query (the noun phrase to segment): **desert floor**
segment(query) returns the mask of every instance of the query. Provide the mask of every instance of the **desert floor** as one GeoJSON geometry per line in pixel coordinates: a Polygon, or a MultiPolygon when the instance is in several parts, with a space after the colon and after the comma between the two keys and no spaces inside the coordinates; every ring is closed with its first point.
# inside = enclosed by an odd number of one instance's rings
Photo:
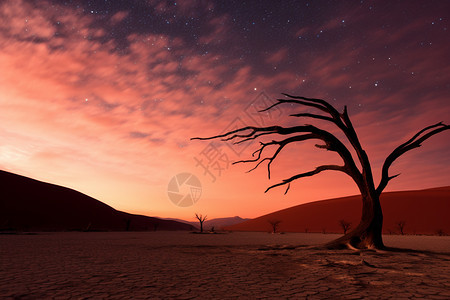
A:
{"type": "Polygon", "coordinates": [[[272,234],[264,233],[192,234],[185,232],[127,232],[87,233],[74,232],[70,233],[51,233],[0,235],[0,298],[23,299],[69,299],[99,298],[202,299],[226,298],[231,299],[291,298],[298,299],[416,299],[450,299],[450,237],[422,236],[385,236],[385,244],[389,246],[416,249],[412,252],[363,252],[314,250],[291,246],[319,244],[332,239],[337,235],[325,234],[272,234]]]}

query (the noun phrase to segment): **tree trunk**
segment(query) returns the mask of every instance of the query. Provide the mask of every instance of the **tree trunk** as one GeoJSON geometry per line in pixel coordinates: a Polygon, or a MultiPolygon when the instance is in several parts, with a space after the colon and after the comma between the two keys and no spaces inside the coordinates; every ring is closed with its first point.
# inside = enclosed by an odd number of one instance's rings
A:
{"type": "Polygon", "coordinates": [[[361,220],[358,226],[347,234],[340,238],[326,244],[326,248],[345,248],[372,249],[383,249],[384,247],[382,236],[382,231],[383,217],[379,197],[375,191],[368,193],[362,193],[362,199],[363,203],[361,220]]]}

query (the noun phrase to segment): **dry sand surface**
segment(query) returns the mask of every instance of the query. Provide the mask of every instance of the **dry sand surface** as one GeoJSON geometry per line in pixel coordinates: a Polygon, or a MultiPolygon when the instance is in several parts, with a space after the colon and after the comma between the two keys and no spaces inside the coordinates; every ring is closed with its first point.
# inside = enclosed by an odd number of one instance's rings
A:
{"type": "Polygon", "coordinates": [[[313,250],[290,246],[318,244],[333,239],[336,235],[312,234],[286,234],[248,233],[212,234],[202,235],[183,232],[166,232],[74,233],[41,233],[34,235],[0,235],[0,299],[44,299],[51,298],[64,299],[139,298],[159,299],[215,299],[219,298],[238,299],[284,298],[305,299],[450,299],[450,237],[416,236],[385,236],[387,246],[412,248],[421,251],[405,252],[366,252],[313,250]]]}
{"type": "MultiPolygon", "coordinates": [[[[398,223],[403,221],[404,225],[403,231],[407,234],[422,234],[431,235],[442,232],[450,235],[450,219],[448,215],[450,208],[450,186],[430,189],[413,191],[387,192],[382,194],[380,199],[383,212],[383,230],[384,234],[400,233],[398,223]]],[[[240,223],[226,227],[227,230],[236,231],[267,231],[271,229],[270,221],[275,220],[281,221],[277,229],[284,232],[311,232],[342,233],[341,220],[351,223],[352,228],[358,224],[361,217],[362,205],[361,196],[357,195],[307,203],[295,206],[271,213],[240,223]]]]}

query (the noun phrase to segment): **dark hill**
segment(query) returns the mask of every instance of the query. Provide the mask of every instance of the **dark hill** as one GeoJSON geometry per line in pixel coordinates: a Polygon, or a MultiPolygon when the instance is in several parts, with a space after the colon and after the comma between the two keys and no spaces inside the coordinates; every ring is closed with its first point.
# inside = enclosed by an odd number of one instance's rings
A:
{"type": "Polygon", "coordinates": [[[128,230],[133,231],[156,230],[193,230],[191,225],[179,222],[121,212],[93,198],[74,190],[3,171],[0,171],[0,230],[27,231],[65,231],[78,230],[101,231],[123,231],[128,230]]]}

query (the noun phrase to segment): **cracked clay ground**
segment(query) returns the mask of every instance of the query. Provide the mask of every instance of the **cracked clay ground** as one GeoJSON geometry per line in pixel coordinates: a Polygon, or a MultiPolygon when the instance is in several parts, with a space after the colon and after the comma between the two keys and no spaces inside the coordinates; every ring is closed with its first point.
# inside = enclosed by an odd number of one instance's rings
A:
{"type": "MultiPolygon", "coordinates": [[[[313,244],[325,239],[325,235],[303,234],[272,235],[264,233],[234,233],[219,235],[194,235],[183,232],[124,233],[41,233],[34,235],[0,235],[0,299],[120,299],[124,298],[141,299],[369,299],[450,299],[450,237],[397,237],[406,240],[406,246],[416,245],[423,250],[430,248],[433,252],[422,251],[410,252],[365,252],[316,250],[279,246],[284,245],[313,244]]],[[[395,237],[389,237],[395,247],[402,244],[396,244],[395,237]]]]}

